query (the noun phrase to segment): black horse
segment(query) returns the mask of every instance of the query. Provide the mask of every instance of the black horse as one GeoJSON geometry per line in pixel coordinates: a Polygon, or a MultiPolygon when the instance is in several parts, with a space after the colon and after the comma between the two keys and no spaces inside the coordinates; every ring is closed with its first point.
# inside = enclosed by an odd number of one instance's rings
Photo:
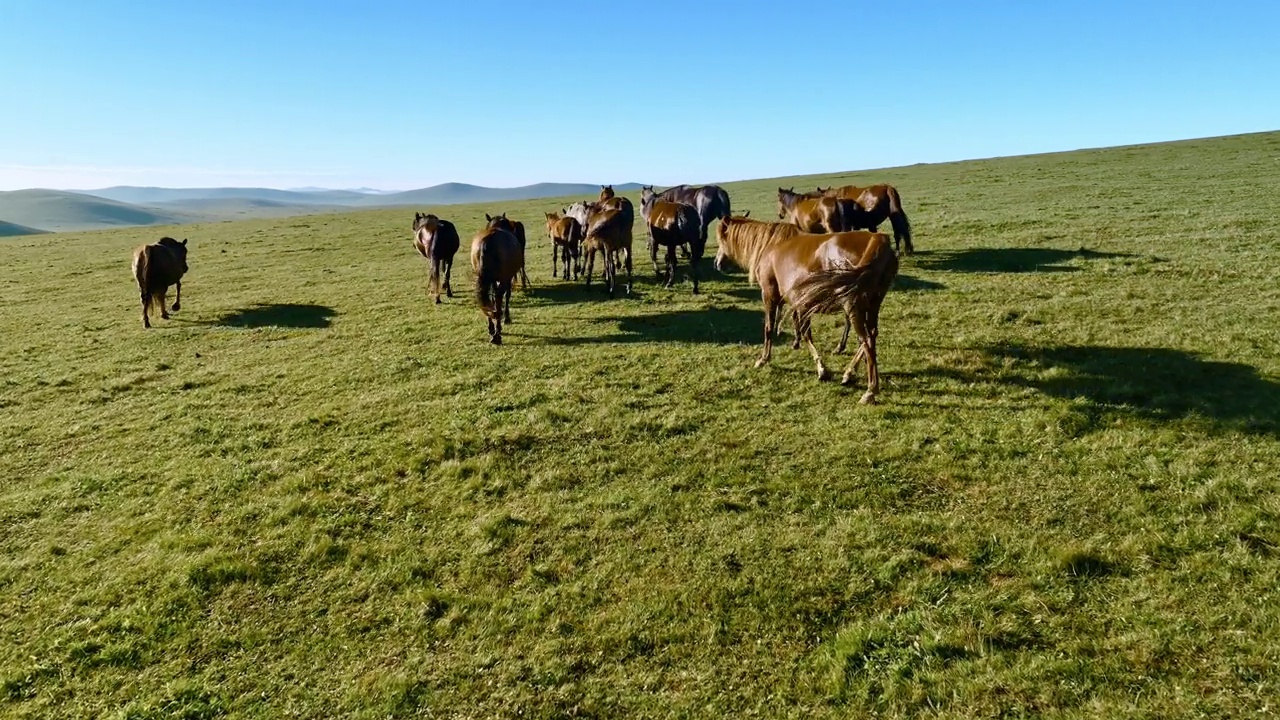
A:
{"type": "MultiPolygon", "coordinates": [[[[724,189],[716,185],[692,186],[681,184],[655,194],[657,199],[686,204],[694,207],[699,217],[700,231],[700,239],[705,244],[708,238],[708,228],[713,220],[727,218],[731,215],[731,207],[729,195],[724,189]]],[[[645,186],[641,189],[653,192],[653,186],[645,186]]],[[[685,256],[689,255],[686,247],[685,256]]]]}

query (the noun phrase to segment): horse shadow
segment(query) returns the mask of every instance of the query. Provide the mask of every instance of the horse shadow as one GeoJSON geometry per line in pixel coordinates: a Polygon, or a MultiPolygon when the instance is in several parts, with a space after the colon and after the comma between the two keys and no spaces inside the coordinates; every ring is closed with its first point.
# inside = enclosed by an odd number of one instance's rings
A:
{"type": "MultiPolygon", "coordinates": [[[[1081,346],[1036,347],[1019,345],[1004,345],[983,349],[995,367],[1004,367],[994,381],[1022,388],[1031,388],[1049,396],[1069,400],[1085,399],[1098,413],[1120,413],[1151,420],[1164,421],[1196,417],[1205,418],[1220,427],[1255,434],[1280,435],[1280,384],[1259,374],[1258,369],[1245,364],[1208,360],[1184,351],[1162,348],[1081,346]]],[[[970,373],[954,371],[934,372],[970,382],[976,379],[970,373]]]]}
{"type": "MultiPolygon", "coordinates": [[[[911,276],[899,274],[895,278],[890,292],[917,292],[942,290],[946,288],[944,284],[911,276]]],[[[746,286],[720,291],[720,294],[743,300],[761,301],[761,290],[755,286],[746,286]]]]}
{"type": "Polygon", "coordinates": [[[249,328],[270,327],[305,328],[328,328],[331,324],[331,318],[338,313],[329,306],[314,304],[273,304],[256,304],[224,314],[207,324],[229,327],[249,328]]]}
{"type": "Polygon", "coordinates": [[[1048,248],[972,248],[959,250],[939,250],[916,252],[915,264],[922,268],[950,272],[985,273],[1062,272],[1074,272],[1081,269],[1064,263],[1077,259],[1100,259],[1134,257],[1130,254],[1093,251],[1083,248],[1076,250],[1067,250],[1048,248]]]}
{"type": "Polygon", "coordinates": [[[621,343],[672,343],[734,345],[761,341],[763,330],[763,311],[737,308],[714,308],[682,310],[599,318],[591,321],[593,325],[610,326],[616,331],[595,335],[576,337],[545,337],[523,334],[529,338],[538,340],[539,344],[568,346],[621,343]]]}

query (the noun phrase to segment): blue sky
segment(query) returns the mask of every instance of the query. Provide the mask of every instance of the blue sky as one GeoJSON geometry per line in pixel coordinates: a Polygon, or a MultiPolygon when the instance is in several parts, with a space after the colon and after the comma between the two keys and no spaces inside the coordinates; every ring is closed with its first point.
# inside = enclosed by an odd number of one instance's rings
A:
{"type": "Polygon", "coordinates": [[[114,185],[416,188],[451,181],[510,187],[539,181],[693,183],[870,168],[1280,129],[1280,2],[874,2],[527,2],[229,1],[207,2],[116,2],[112,0],[0,0],[0,190],[28,187],[93,188],[114,185]]]}

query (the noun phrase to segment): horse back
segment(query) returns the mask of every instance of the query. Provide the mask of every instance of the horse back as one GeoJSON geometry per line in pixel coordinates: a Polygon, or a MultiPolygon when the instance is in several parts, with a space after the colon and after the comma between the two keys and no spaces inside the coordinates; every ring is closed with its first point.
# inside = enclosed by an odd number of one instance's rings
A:
{"type": "Polygon", "coordinates": [[[134,275],[141,290],[160,290],[181,280],[183,273],[178,256],[163,244],[158,243],[144,245],[135,249],[133,261],[134,275]]]}

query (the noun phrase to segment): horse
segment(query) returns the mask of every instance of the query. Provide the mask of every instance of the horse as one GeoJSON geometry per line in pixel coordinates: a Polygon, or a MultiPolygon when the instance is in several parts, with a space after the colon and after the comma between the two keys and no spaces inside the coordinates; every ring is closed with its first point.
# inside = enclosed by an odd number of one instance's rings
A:
{"type": "Polygon", "coordinates": [[[632,286],[632,244],[633,222],[627,218],[623,210],[613,207],[601,207],[590,215],[584,245],[586,256],[586,286],[590,287],[597,252],[602,252],[604,256],[604,278],[610,298],[615,297],[617,268],[617,258],[625,252],[625,266],[627,273],[626,294],[630,294],[632,286]]]}
{"type": "Polygon", "coordinates": [[[447,296],[452,298],[451,279],[451,271],[455,255],[460,247],[460,239],[455,226],[449,221],[443,220],[432,214],[415,213],[413,228],[415,235],[414,244],[420,254],[431,262],[429,291],[434,293],[436,305],[441,303],[440,294],[441,283],[440,277],[442,266],[444,274],[444,288],[447,296]]]}
{"type": "Polygon", "coordinates": [[[488,321],[488,329],[492,344],[502,345],[502,322],[512,322],[509,306],[515,277],[524,268],[524,248],[515,234],[503,227],[499,217],[491,219],[486,227],[473,237],[470,254],[472,268],[475,274],[475,293],[477,302],[488,321]]]}
{"type": "Polygon", "coordinates": [[[875,232],[880,224],[888,219],[893,230],[896,251],[905,243],[905,252],[909,255],[914,252],[910,223],[903,209],[899,193],[894,186],[887,184],[877,184],[865,188],[852,185],[823,189],[818,187],[816,191],[824,196],[852,200],[857,203],[857,211],[850,215],[851,229],[864,229],[875,232]]]}
{"type": "MultiPolygon", "coordinates": [[[[708,228],[713,220],[728,218],[731,214],[731,203],[728,193],[722,188],[716,185],[692,186],[681,184],[667,189],[657,194],[658,199],[682,203],[693,206],[697,211],[700,222],[700,238],[705,246],[708,236],[708,228]]],[[[653,186],[642,186],[642,192],[645,187],[652,192],[653,186]]]]}
{"type": "Polygon", "coordinates": [[[853,229],[847,216],[856,211],[856,203],[850,200],[823,196],[814,197],[778,187],[778,218],[798,226],[802,231],[811,233],[838,232],[853,229]]]}
{"type": "Polygon", "coordinates": [[[557,213],[544,213],[546,220],[546,231],[552,242],[553,252],[553,277],[557,276],[559,262],[562,256],[564,267],[564,279],[570,279],[570,262],[571,256],[573,263],[573,280],[577,279],[581,269],[579,261],[583,236],[582,224],[576,218],[557,213]]]}
{"type": "Polygon", "coordinates": [[[676,248],[687,244],[693,248],[690,274],[693,284],[693,294],[698,294],[698,266],[706,246],[700,238],[700,221],[696,211],[692,206],[658,199],[651,188],[642,191],[641,204],[641,213],[648,227],[649,239],[648,247],[657,277],[662,276],[657,264],[657,245],[667,247],[666,258],[667,279],[664,287],[670,287],[674,284],[677,261],[676,248]]]}
{"type": "Polygon", "coordinates": [[[864,357],[867,361],[867,390],[859,402],[874,404],[879,388],[877,349],[879,309],[898,271],[898,258],[886,234],[863,231],[816,234],[776,229],[784,224],[760,223],[732,216],[718,226],[718,240],[724,254],[748,270],[750,279],[761,287],[764,310],[764,348],[754,367],[761,367],[771,359],[772,342],[778,323],[777,315],[784,303],[792,304],[797,334],[803,337],[816,364],[819,382],[831,378],[811,337],[812,316],[839,308],[856,330],[861,343],[842,378],[842,385],[852,385],[857,366],[864,357]]]}
{"type": "Polygon", "coordinates": [[[171,285],[176,286],[176,298],[172,306],[174,312],[180,311],[181,279],[189,269],[187,261],[187,238],[179,242],[172,237],[164,236],[156,243],[136,247],[132,255],[132,270],[140,291],[144,329],[152,327],[148,315],[148,308],[158,300],[162,319],[170,319],[166,304],[167,288],[171,285]]]}
{"type": "MultiPolygon", "coordinates": [[[[611,196],[601,201],[577,201],[561,211],[563,215],[576,218],[582,226],[584,239],[590,234],[592,225],[603,217],[606,210],[615,210],[623,214],[620,222],[633,232],[634,222],[634,208],[630,200],[624,197],[614,195],[611,186],[602,186],[601,194],[611,196]]],[[[631,263],[631,241],[629,235],[627,241],[618,247],[624,247],[627,254],[625,262],[631,263]]],[[[610,250],[614,264],[618,262],[617,254],[621,250],[610,250]]]]}
{"type": "MultiPolygon", "coordinates": [[[[512,233],[518,240],[522,253],[526,247],[526,237],[524,225],[521,221],[511,220],[507,218],[505,212],[500,215],[492,217],[485,213],[486,223],[491,224],[495,222],[499,223],[499,227],[512,233]]],[[[527,290],[529,284],[526,271],[522,260],[522,264],[519,270],[521,281],[521,290],[527,290]]]]}

